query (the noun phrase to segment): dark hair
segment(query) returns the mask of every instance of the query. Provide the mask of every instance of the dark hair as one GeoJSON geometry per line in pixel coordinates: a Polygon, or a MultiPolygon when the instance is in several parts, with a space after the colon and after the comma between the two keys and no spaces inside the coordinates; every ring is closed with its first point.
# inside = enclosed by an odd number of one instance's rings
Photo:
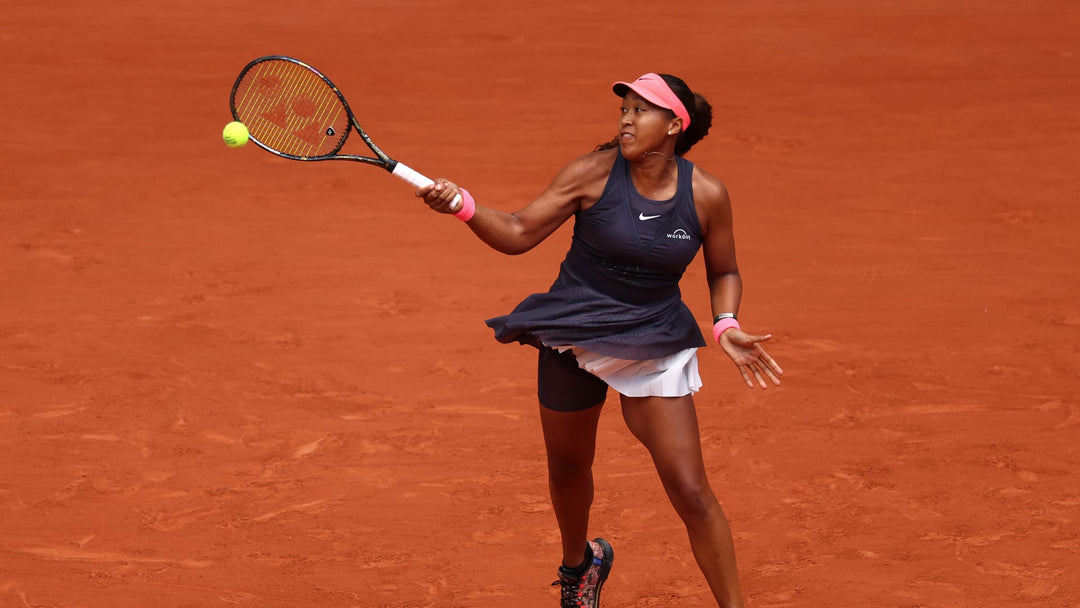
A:
{"type": "MultiPolygon", "coordinates": [[[[682,156],[706,136],[712,125],[712,106],[703,96],[692,91],[683,80],[675,76],[667,74],[659,74],[687,109],[690,116],[690,125],[680,133],[675,145],[675,154],[682,156]]],[[[611,141],[598,145],[596,151],[610,149],[618,146],[618,136],[611,141]]],[[[674,116],[674,112],[668,111],[674,116]]]]}

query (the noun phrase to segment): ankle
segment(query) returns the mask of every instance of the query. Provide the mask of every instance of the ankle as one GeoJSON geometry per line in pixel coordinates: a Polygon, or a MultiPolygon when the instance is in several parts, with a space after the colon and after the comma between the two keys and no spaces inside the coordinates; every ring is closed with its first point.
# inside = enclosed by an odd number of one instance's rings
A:
{"type": "Polygon", "coordinates": [[[582,561],[576,566],[567,566],[564,560],[559,569],[568,574],[575,576],[583,575],[591,565],[594,557],[591,546],[587,543],[582,561]]]}

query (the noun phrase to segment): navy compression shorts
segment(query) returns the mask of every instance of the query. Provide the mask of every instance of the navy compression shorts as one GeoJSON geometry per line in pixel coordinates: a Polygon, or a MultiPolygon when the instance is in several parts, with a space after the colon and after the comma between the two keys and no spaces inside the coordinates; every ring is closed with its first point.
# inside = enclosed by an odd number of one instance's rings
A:
{"type": "Polygon", "coordinates": [[[607,383],[591,373],[580,368],[573,353],[569,351],[562,352],[548,347],[540,346],[538,358],[538,397],[542,406],[555,411],[566,412],[576,412],[601,404],[605,400],[608,387],[607,383]]]}

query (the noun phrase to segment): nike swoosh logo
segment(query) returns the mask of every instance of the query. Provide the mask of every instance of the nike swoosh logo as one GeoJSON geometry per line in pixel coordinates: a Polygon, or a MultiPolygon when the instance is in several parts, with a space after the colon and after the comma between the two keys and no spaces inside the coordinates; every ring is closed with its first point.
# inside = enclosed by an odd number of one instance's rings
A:
{"type": "Polygon", "coordinates": [[[660,214],[656,215],[646,216],[643,212],[639,214],[639,220],[644,221],[648,220],[655,219],[661,216],[660,214]]]}

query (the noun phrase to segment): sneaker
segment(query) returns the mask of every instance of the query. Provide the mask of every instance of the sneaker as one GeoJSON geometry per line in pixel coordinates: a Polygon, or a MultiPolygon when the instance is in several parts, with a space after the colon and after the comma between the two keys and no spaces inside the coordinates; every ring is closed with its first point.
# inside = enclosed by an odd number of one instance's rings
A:
{"type": "Polygon", "coordinates": [[[560,608],[599,608],[601,589],[611,569],[613,560],[613,549],[607,541],[601,538],[597,538],[589,544],[593,554],[592,563],[583,575],[577,576],[567,571],[565,567],[559,567],[558,580],[553,582],[551,586],[561,586],[561,601],[560,608]]]}

